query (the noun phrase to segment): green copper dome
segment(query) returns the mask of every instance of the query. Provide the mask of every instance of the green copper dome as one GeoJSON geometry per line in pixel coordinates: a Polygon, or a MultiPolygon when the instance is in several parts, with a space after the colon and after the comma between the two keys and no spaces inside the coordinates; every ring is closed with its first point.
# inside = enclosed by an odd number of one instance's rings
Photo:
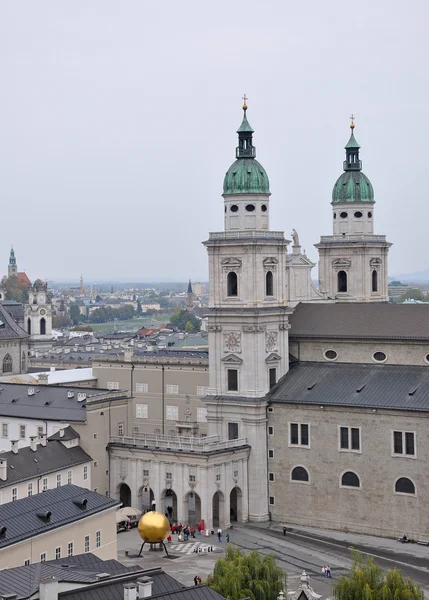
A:
{"type": "Polygon", "coordinates": [[[223,187],[223,195],[252,194],[270,194],[268,177],[265,170],[262,166],[256,159],[256,149],[253,145],[253,130],[246,117],[247,105],[243,105],[244,113],[242,123],[237,131],[239,140],[239,144],[236,150],[236,156],[237,160],[232,164],[225,175],[223,187]]]}
{"type": "Polygon", "coordinates": [[[335,183],[332,194],[332,204],[343,203],[358,203],[363,202],[374,203],[374,191],[371,182],[362,171],[362,163],[359,157],[359,151],[360,147],[354,136],[354,125],[352,122],[351,127],[351,136],[345,148],[346,152],[346,159],[343,164],[344,172],[335,183]]]}

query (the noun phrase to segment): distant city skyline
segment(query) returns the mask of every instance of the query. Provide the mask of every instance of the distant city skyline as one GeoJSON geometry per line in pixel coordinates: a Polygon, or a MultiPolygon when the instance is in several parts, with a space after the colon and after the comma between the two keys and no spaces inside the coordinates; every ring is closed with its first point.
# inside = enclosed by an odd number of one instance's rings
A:
{"type": "Polygon", "coordinates": [[[5,0],[0,7],[0,38],[2,94],[0,98],[0,196],[8,226],[3,229],[0,245],[4,273],[11,244],[15,247],[19,267],[33,278],[56,280],[67,278],[136,279],[207,279],[207,255],[201,243],[211,231],[223,230],[222,181],[233,160],[244,92],[248,97],[248,118],[255,131],[256,154],[269,175],[271,192],[271,230],[284,230],[288,239],[294,226],[310,259],[318,260],[314,244],[332,231],[330,202],[333,185],[341,173],[350,115],[354,114],[363,167],[374,186],[377,211],[376,230],[394,244],[390,253],[389,274],[426,270],[426,224],[429,211],[421,176],[426,166],[428,76],[425,62],[429,47],[426,29],[429,7],[423,0],[415,1],[412,12],[401,2],[363,0],[355,11],[339,0],[295,4],[274,0],[262,10],[259,2],[233,3],[222,0],[210,6],[191,0],[184,6],[169,0],[161,4],[93,0],[90,5],[43,0],[23,6],[11,0],[5,0]]]}

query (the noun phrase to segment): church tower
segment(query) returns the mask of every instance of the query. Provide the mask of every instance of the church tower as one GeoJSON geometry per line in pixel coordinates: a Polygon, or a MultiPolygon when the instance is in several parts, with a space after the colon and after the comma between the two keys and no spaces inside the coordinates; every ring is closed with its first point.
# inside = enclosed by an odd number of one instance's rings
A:
{"type": "Polygon", "coordinates": [[[314,246],[319,250],[319,283],[321,291],[327,293],[328,298],[344,301],[361,302],[388,301],[388,252],[391,245],[383,235],[374,235],[374,192],[371,182],[362,171],[362,162],[359,157],[360,147],[354,136],[354,118],[352,118],[350,139],[345,147],[346,159],[343,164],[344,171],[335,184],[332,192],[333,226],[333,235],[321,237],[320,242],[314,246]]]}
{"type": "Polygon", "coordinates": [[[222,440],[245,438],[251,447],[252,466],[249,470],[249,519],[256,521],[267,520],[268,514],[266,463],[266,394],[288,370],[289,355],[288,346],[288,315],[292,312],[286,305],[286,259],[288,242],[282,232],[269,230],[269,212],[270,194],[268,177],[263,167],[256,159],[256,149],[253,143],[253,131],[247,119],[246,100],[243,106],[244,115],[238,131],[238,144],[235,161],[225,175],[223,188],[224,208],[224,231],[212,233],[204,244],[208,250],[210,291],[208,315],[209,349],[209,394],[205,399],[208,413],[209,435],[219,434],[222,440]]]}
{"type": "Polygon", "coordinates": [[[17,266],[14,250],[12,245],[10,252],[8,268],[8,277],[15,276],[17,276],[18,271],[17,266]]]}
{"type": "Polygon", "coordinates": [[[47,284],[40,283],[33,286],[29,292],[29,299],[28,303],[25,307],[26,323],[26,328],[27,332],[30,336],[30,347],[37,349],[42,349],[50,346],[52,342],[52,306],[49,300],[47,292],[47,284]]]}

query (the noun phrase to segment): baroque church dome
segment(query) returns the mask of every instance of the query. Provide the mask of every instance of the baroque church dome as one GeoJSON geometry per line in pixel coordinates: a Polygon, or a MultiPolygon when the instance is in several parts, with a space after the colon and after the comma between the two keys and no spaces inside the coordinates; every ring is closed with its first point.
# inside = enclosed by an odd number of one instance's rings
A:
{"type": "Polygon", "coordinates": [[[359,151],[360,147],[355,138],[353,133],[354,125],[352,122],[351,127],[351,136],[345,148],[346,152],[346,159],[343,164],[344,172],[335,183],[332,194],[332,204],[349,203],[374,203],[374,192],[373,187],[369,179],[362,171],[362,163],[359,159],[359,151]]]}
{"type": "Polygon", "coordinates": [[[262,165],[256,159],[256,149],[253,143],[252,137],[254,132],[248,121],[246,115],[247,107],[246,102],[243,106],[244,114],[242,122],[237,132],[239,137],[239,144],[236,150],[236,156],[237,160],[233,163],[226,173],[223,186],[223,195],[252,194],[270,194],[268,177],[266,172],[262,165]]]}

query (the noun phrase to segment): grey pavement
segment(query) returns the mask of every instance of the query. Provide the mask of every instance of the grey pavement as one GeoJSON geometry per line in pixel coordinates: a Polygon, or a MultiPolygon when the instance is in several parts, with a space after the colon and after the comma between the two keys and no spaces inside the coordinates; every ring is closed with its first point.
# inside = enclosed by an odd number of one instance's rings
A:
{"type": "MultiPolygon", "coordinates": [[[[279,565],[287,575],[287,591],[289,595],[298,589],[300,576],[303,569],[309,574],[314,591],[324,597],[332,597],[333,586],[339,577],[348,573],[352,561],[350,545],[375,558],[373,559],[384,568],[398,567],[403,573],[422,585],[425,595],[429,599],[429,548],[415,544],[402,544],[394,540],[369,536],[286,525],[287,529],[286,536],[283,536],[283,526],[277,523],[263,523],[240,525],[228,530],[231,543],[246,551],[256,550],[262,554],[274,553],[279,565]],[[322,576],[322,566],[331,565],[332,580],[322,576]]],[[[152,551],[145,547],[142,558],[126,557],[125,550],[130,554],[137,554],[141,545],[141,540],[136,529],[118,534],[118,560],[128,565],[135,564],[148,568],[155,566],[162,566],[164,570],[185,585],[192,585],[194,576],[199,575],[203,580],[212,572],[217,559],[224,555],[226,544],[224,535],[219,545],[216,535],[210,537],[196,536],[195,540],[179,543],[175,540],[167,546],[170,552],[175,558],[166,558],[164,552],[152,551]],[[197,542],[214,545],[216,552],[211,553],[195,553],[191,551],[197,542]]]]}

